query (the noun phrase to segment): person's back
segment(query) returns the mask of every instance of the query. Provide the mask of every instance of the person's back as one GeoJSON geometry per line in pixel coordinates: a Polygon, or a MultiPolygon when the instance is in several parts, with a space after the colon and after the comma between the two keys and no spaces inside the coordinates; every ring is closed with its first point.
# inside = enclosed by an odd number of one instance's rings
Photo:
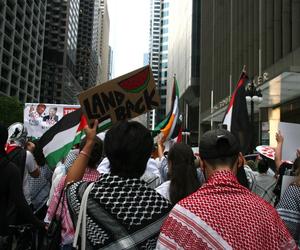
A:
{"type": "Polygon", "coordinates": [[[14,164],[10,162],[5,151],[4,146],[6,142],[8,134],[7,130],[4,126],[0,124],[0,235],[3,236],[8,234],[8,229],[9,225],[15,225],[25,223],[29,223],[43,230],[43,223],[37,220],[34,216],[30,208],[25,200],[22,190],[22,184],[20,172],[14,164]]]}
{"type": "Polygon", "coordinates": [[[203,135],[199,150],[203,168],[208,181],[195,193],[179,202],[173,209],[162,227],[161,232],[157,246],[158,249],[176,249],[180,248],[187,249],[296,249],[295,243],[274,208],[262,199],[239,184],[235,175],[238,165],[242,163],[238,157],[239,149],[237,141],[229,132],[222,130],[216,130],[203,135]]]}
{"type": "MultiPolygon", "coordinates": [[[[167,214],[171,208],[171,204],[154,190],[148,187],[146,182],[139,179],[144,174],[153,146],[153,140],[149,131],[139,123],[135,122],[123,122],[110,129],[106,134],[104,144],[104,149],[110,163],[110,174],[105,174],[100,177],[98,181],[94,182],[88,197],[87,208],[87,218],[86,245],[87,249],[98,249],[102,248],[117,249],[154,249],[161,225],[167,214]]],[[[66,182],[77,180],[83,175],[84,165],[90,155],[93,138],[96,132],[96,124],[92,129],[87,129],[87,143],[67,175],[66,182]]],[[[77,219],[83,194],[89,184],[86,182],[77,182],[68,187],[67,194],[70,209],[74,219],[73,221],[77,221],[77,219]]]]}
{"type": "Polygon", "coordinates": [[[16,186],[21,183],[20,176],[17,167],[13,164],[2,158],[0,161],[0,235],[4,235],[8,233],[8,226],[16,223],[17,219],[16,203],[15,200],[16,198],[14,189],[18,187],[16,186]]]}
{"type": "Polygon", "coordinates": [[[276,178],[267,173],[269,168],[268,163],[264,160],[260,160],[258,163],[258,172],[260,173],[255,176],[255,185],[252,191],[261,197],[269,203],[274,205],[275,199],[276,197],[274,192],[273,192],[277,182],[276,178]]]}

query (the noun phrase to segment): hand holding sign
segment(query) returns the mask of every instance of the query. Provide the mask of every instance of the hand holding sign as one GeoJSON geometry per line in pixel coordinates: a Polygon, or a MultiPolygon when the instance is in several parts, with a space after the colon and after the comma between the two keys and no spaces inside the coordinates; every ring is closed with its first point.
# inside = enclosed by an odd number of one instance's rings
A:
{"type": "Polygon", "coordinates": [[[79,95],[79,99],[82,109],[86,115],[90,124],[92,119],[96,119],[99,121],[98,132],[108,129],[113,124],[121,120],[131,119],[159,106],[160,102],[154,81],[151,69],[148,65],[125,75],[96,86],[88,90],[83,92],[79,95]]]}
{"type": "Polygon", "coordinates": [[[88,141],[94,141],[95,138],[97,133],[98,122],[96,119],[91,126],[92,127],[87,126],[85,127],[86,139],[88,141]]]}

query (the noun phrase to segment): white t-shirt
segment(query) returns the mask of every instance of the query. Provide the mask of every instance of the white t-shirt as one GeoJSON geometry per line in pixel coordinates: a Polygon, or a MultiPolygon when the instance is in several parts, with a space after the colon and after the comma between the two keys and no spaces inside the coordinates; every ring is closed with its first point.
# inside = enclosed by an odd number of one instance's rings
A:
{"type": "Polygon", "coordinates": [[[23,192],[26,200],[29,205],[31,204],[30,190],[29,187],[28,177],[29,173],[31,173],[35,171],[38,167],[35,161],[34,157],[31,152],[27,150],[26,153],[26,161],[24,170],[23,187],[23,192]]]}
{"type": "Polygon", "coordinates": [[[169,190],[170,188],[170,182],[172,181],[168,180],[170,181],[167,181],[163,183],[158,187],[155,190],[161,195],[165,198],[169,200],[170,200],[169,190]]]}

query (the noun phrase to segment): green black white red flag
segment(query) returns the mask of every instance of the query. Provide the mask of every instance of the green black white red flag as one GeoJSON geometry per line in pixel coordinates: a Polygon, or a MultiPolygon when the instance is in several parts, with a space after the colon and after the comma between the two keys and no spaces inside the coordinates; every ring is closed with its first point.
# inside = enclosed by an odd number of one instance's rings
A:
{"type": "Polygon", "coordinates": [[[174,81],[172,93],[172,104],[170,112],[164,120],[157,125],[153,131],[153,134],[156,135],[159,133],[163,133],[162,134],[165,139],[165,140],[169,140],[174,134],[172,133],[174,133],[179,116],[179,90],[176,78],[174,76],[174,81]]]}
{"type": "Polygon", "coordinates": [[[37,150],[41,151],[45,157],[47,165],[52,169],[56,168],[57,163],[67,156],[67,155],[74,145],[80,143],[81,139],[83,135],[85,126],[87,125],[87,121],[80,108],[77,110],[66,115],[53,126],[46,132],[42,136],[39,140],[37,150]]]}
{"type": "Polygon", "coordinates": [[[232,132],[239,140],[242,152],[244,153],[248,152],[250,144],[251,138],[251,128],[249,120],[246,99],[245,86],[248,81],[248,77],[244,71],[243,71],[241,75],[236,88],[233,93],[228,107],[223,120],[223,124],[227,126],[227,130],[232,132]]]}

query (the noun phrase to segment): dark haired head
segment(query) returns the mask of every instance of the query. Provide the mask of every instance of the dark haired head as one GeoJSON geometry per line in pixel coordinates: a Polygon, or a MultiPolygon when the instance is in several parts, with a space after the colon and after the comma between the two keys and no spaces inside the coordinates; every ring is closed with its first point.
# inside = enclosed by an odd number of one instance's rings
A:
{"type": "Polygon", "coordinates": [[[8,135],[8,131],[6,127],[2,124],[0,122],[0,156],[2,156],[6,155],[5,148],[5,144],[7,143],[8,135]]]}
{"type": "Polygon", "coordinates": [[[37,106],[37,108],[41,108],[46,109],[46,105],[42,103],[39,103],[37,106]]]}
{"type": "Polygon", "coordinates": [[[294,162],[293,165],[293,169],[295,173],[295,175],[299,176],[300,174],[300,157],[297,157],[294,162]]]}
{"type": "MultiPolygon", "coordinates": [[[[101,160],[103,152],[103,143],[101,139],[96,136],[94,140],[95,142],[95,143],[91,152],[90,157],[88,163],[88,167],[91,168],[95,168],[97,167],[97,163],[101,160]]],[[[79,146],[80,151],[81,151],[86,143],[86,138],[84,138],[81,142],[79,146]]]]}
{"type": "Polygon", "coordinates": [[[147,162],[149,160],[153,147],[153,140],[150,131],[138,122],[132,122],[124,121],[119,123],[114,126],[107,132],[105,137],[104,144],[105,153],[110,162],[111,174],[116,175],[127,178],[140,178],[145,171],[147,162]]]}
{"type": "Polygon", "coordinates": [[[257,167],[259,173],[266,173],[268,171],[269,167],[268,162],[265,160],[263,159],[259,161],[257,167]]]}
{"type": "Polygon", "coordinates": [[[200,187],[200,183],[197,177],[197,170],[194,163],[195,158],[192,149],[188,145],[181,143],[176,143],[170,150],[168,154],[168,160],[170,164],[169,170],[169,174],[171,182],[170,187],[170,199],[173,204],[177,203],[177,202],[186,197],[190,194],[194,192],[200,187]]]}

